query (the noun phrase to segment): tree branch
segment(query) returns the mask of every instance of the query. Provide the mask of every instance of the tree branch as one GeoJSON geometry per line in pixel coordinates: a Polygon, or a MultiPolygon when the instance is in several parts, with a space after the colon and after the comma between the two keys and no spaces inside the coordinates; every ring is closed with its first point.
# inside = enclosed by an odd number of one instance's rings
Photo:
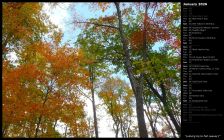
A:
{"type": "Polygon", "coordinates": [[[78,87],[77,88],[78,90],[81,94],[92,102],[92,99],[88,96],[78,87]]]}
{"type": "Polygon", "coordinates": [[[113,28],[117,30],[120,28],[110,25],[102,24],[91,22],[75,22],[77,23],[81,23],[92,24],[98,26],[106,27],[113,28]]]}
{"type": "Polygon", "coordinates": [[[149,90],[150,88],[152,92],[162,101],[163,101],[163,98],[153,86],[153,85],[147,77],[144,77],[148,86],[149,90]]]}

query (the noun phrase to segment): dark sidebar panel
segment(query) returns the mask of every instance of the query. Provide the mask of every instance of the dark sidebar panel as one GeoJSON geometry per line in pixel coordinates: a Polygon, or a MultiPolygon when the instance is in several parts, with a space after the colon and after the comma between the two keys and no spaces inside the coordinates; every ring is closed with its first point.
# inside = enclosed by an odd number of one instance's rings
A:
{"type": "Polygon", "coordinates": [[[181,10],[182,14],[182,77],[182,130],[181,137],[191,139],[196,138],[215,138],[224,139],[224,115],[223,117],[224,100],[223,96],[224,92],[224,35],[223,31],[224,23],[223,24],[224,16],[224,5],[221,3],[213,1],[198,1],[196,0],[192,1],[186,0],[182,2],[181,10]]]}

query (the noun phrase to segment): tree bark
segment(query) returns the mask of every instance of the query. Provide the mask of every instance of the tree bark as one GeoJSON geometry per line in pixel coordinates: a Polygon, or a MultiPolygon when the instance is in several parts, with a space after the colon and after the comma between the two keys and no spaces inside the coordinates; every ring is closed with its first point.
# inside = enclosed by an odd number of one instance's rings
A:
{"type": "MultiPolygon", "coordinates": [[[[140,137],[145,138],[149,137],[147,131],[144,117],[143,100],[142,95],[143,89],[142,85],[137,83],[137,81],[134,76],[130,59],[130,55],[128,47],[127,38],[125,38],[125,37],[122,25],[123,25],[122,22],[121,12],[120,10],[119,3],[117,2],[115,2],[115,5],[117,10],[117,14],[119,22],[119,31],[123,48],[125,56],[124,60],[125,68],[127,72],[135,97],[136,101],[136,108],[138,124],[139,129],[139,133],[140,137]]],[[[139,79],[143,79],[142,75],[141,78],[139,79]]]]}

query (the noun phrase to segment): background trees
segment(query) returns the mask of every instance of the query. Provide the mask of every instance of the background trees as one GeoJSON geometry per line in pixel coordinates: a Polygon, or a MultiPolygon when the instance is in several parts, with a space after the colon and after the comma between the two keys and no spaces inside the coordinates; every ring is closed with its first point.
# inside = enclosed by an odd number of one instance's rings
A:
{"type": "Polygon", "coordinates": [[[7,2],[8,3],[3,3],[2,12],[3,12],[2,27],[2,42],[3,58],[5,58],[5,56],[8,52],[13,51],[19,51],[19,52],[24,49],[26,45],[32,44],[32,42],[39,41],[44,37],[44,34],[46,34],[51,31],[55,27],[48,19],[47,15],[41,12],[43,5],[42,3],[27,3],[23,2],[19,3],[7,2]]]}
{"type": "Polygon", "coordinates": [[[132,122],[133,124],[132,118],[133,120],[133,108],[132,110],[133,102],[133,95],[132,91],[127,83],[123,82],[121,79],[117,78],[118,79],[112,78],[108,78],[102,86],[102,88],[99,94],[100,98],[102,98],[107,110],[107,111],[111,116],[114,122],[113,127],[114,132],[115,130],[115,137],[118,137],[119,130],[121,133],[122,137],[130,137],[132,122]]]}

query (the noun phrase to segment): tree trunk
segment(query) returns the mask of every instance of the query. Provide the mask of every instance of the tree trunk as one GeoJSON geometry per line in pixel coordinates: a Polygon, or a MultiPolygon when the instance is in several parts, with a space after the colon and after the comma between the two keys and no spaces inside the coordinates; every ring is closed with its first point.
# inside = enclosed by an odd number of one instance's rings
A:
{"type": "Polygon", "coordinates": [[[55,130],[57,123],[58,119],[57,121],[56,119],[53,127],[54,131],[57,131],[55,130]]]}
{"type": "Polygon", "coordinates": [[[160,87],[163,95],[163,99],[162,102],[164,106],[164,108],[171,120],[174,125],[179,136],[181,135],[181,128],[176,119],[174,115],[172,110],[171,109],[170,105],[168,103],[166,90],[163,83],[160,85],[160,87]]]}
{"type": "Polygon", "coordinates": [[[172,133],[174,137],[175,139],[176,137],[175,132],[168,118],[167,117],[166,115],[165,118],[172,133]]]}
{"type": "Polygon", "coordinates": [[[166,111],[172,122],[173,123],[176,130],[179,136],[181,135],[181,128],[178,123],[174,116],[173,112],[170,110],[168,106],[169,106],[166,101],[161,102],[163,103],[165,111],[166,111]]]}
{"type": "MultiPolygon", "coordinates": [[[[145,138],[149,137],[148,136],[145,122],[144,115],[143,103],[142,92],[143,91],[142,88],[143,85],[137,83],[137,81],[134,76],[130,59],[130,53],[129,53],[127,40],[125,37],[122,25],[122,20],[121,13],[120,9],[119,4],[118,2],[115,2],[115,5],[117,10],[117,14],[119,22],[119,31],[124,52],[125,56],[124,60],[125,68],[127,72],[132,88],[135,95],[136,101],[136,109],[138,122],[139,132],[140,137],[145,138]]],[[[141,79],[144,77],[140,76],[142,77],[141,79]]],[[[141,80],[140,81],[141,83],[141,80]]]]}
{"type": "Polygon", "coordinates": [[[121,129],[122,138],[125,138],[125,130],[123,128],[123,122],[121,116],[119,120],[120,120],[120,129],[121,127],[120,131],[121,129]]]}
{"type": "Polygon", "coordinates": [[[93,110],[94,122],[95,133],[95,137],[98,138],[98,127],[97,123],[96,110],[95,102],[94,89],[94,75],[93,66],[89,66],[90,77],[90,81],[92,86],[91,87],[92,101],[93,110]]]}
{"type": "MultiPolygon", "coordinates": [[[[42,118],[42,114],[41,113],[38,119],[37,125],[35,133],[35,138],[39,137],[38,136],[39,129],[41,122],[42,118]]],[[[45,104],[48,99],[48,95],[51,91],[52,89],[51,88],[53,87],[48,88],[50,87],[48,87],[46,94],[44,98],[44,101],[42,105],[43,109],[45,106],[45,104]]]]}
{"type": "Polygon", "coordinates": [[[145,77],[148,87],[154,94],[155,96],[159,98],[159,99],[163,104],[164,109],[170,118],[172,122],[173,123],[176,130],[179,136],[181,135],[181,127],[178,123],[173,114],[172,110],[170,109],[168,104],[167,101],[166,93],[163,85],[160,86],[161,90],[163,96],[161,96],[158,92],[153,86],[149,79],[150,78],[145,77]]]}
{"type": "Polygon", "coordinates": [[[153,121],[152,117],[148,114],[150,113],[148,109],[148,108],[147,106],[147,111],[145,111],[147,117],[150,124],[150,128],[151,127],[154,138],[157,138],[156,129],[153,124],[153,121]]]}
{"type": "MultiPolygon", "coordinates": [[[[176,138],[175,132],[173,128],[167,115],[164,115],[165,119],[167,122],[167,124],[173,134],[174,138],[176,138]]],[[[163,107],[162,106],[160,102],[158,102],[158,104],[159,106],[163,113],[164,112],[165,112],[163,107]]]]}
{"type": "MultiPolygon", "coordinates": [[[[146,138],[148,137],[148,133],[147,132],[145,120],[144,115],[143,101],[143,97],[142,93],[143,91],[143,87],[142,87],[143,83],[142,84],[142,85],[138,86],[137,86],[135,95],[136,101],[136,108],[137,116],[139,131],[140,137],[146,138]]],[[[142,80],[141,78],[140,80],[142,80]]]]}
{"type": "Polygon", "coordinates": [[[66,124],[65,133],[65,139],[67,136],[67,126],[66,124]]]}
{"type": "Polygon", "coordinates": [[[119,124],[117,123],[116,122],[113,126],[113,127],[115,131],[115,138],[118,138],[119,128],[119,124]],[[115,124],[116,128],[114,126],[115,124]]]}
{"type": "Polygon", "coordinates": [[[39,129],[42,117],[42,115],[40,115],[38,119],[37,126],[35,132],[35,138],[39,137],[38,136],[39,129]]]}

